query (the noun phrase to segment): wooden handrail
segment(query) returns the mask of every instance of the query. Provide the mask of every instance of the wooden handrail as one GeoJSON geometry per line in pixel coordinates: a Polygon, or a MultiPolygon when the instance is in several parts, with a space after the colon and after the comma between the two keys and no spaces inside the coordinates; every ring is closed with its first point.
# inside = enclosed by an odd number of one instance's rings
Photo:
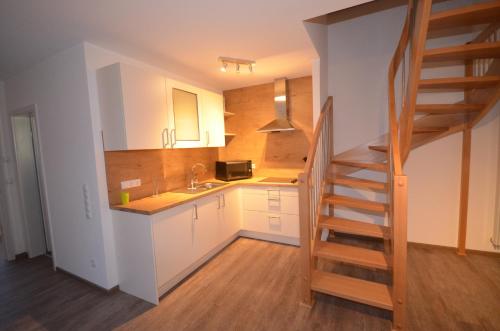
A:
{"type": "Polygon", "coordinates": [[[309,150],[304,171],[298,175],[299,201],[300,239],[301,251],[300,256],[301,262],[302,284],[302,303],[309,306],[312,305],[311,278],[311,272],[313,265],[314,257],[313,259],[314,240],[318,234],[319,229],[318,224],[322,198],[324,191],[324,179],[328,171],[333,153],[333,101],[332,97],[328,97],[323,107],[314,131],[313,138],[309,150]]]}
{"type": "Polygon", "coordinates": [[[324,121],[327,117],[328,110],[333,107],[333,99],[330,95],[325,102],[322,108],[320,116],[318,120],[314,131],[312,140],[307,157],[306,163],[304,169],[304,173],[309,177],[312,169],[314,158],[319,140],[324,121]]]}
{"type": "Polygon", "coordinates": [[[411,15],[411,9],[409,8],[406,19],[401,36],[396,49],[389,66],[388,79],[389,117],[389,133],[390,155],[394,169],[394,173],[401,176],[402,172],[399,144],[399,131],[396,111],[395,94],[395,77],[403,58],[404,58],[409,39],[409,31],[411,15]]]}

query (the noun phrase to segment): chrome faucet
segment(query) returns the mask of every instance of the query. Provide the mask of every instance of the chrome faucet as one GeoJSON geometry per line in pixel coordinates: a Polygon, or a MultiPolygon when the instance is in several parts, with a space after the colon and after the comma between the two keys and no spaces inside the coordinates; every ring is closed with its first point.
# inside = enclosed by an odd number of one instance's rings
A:
{"type": "Polygon", "coordinates": [[[190,186],[187,188],[190,190],[195,190],[197,189],[198,179],[198,175],[196,171],[196,168],[200,167],[202,170],[203,174],[207,172],[207,170],[206,166],[202,163],[195,163],[191,168],[191,173],[190,186]]]}

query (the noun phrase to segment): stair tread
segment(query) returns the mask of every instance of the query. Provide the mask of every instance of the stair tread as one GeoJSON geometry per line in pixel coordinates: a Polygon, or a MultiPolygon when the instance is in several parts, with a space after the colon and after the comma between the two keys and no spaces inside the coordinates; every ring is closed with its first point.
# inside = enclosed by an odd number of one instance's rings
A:
{"type": "Polygon", "coordinates": [[[470,25],[491,23],[500,21],[500,2],[496,1],[491,1],[491,2],[472,5],[449,10],[440,11],[431,14],[429,22],[429,30],[437,30],[470,25]]]}
{"type": "Polygon", "coordinates": [[[386,239],[390,237],[390,227],[358,221],[342,218],[322,215],[319,219],[319,226],[323,228],[331,229],[335,232],[357,235],[369,237],[386,239]]]}
{"type": "Polygon", "coordinates": [[[432,62],[450,61],[486,58],[500,58],[500,42],[485,42],[483,43],[476,43],[440,48],[426,49],[423,54],[423,61],[427,63],[432,62]]]}
{"type": "Polygon", "coordinates": [[[413,133],[428,133],[443,132],[448,130],[450,128],[446,127],[413,127],[413,133]]]}
{"type": "Polygon", "coordinates": [[[314,270],[312,274],[311,285],[312,290],[330,295],[357,302],[389,310],[393,310],[392,291],[390,287],[386,285],[346,276],[314,270]]]}
{"type": "Polygon", "coordinates": [[[464,89],[481,88],[492,87],[496,85],[500,84],[500,76],[481,76],[479,77],[473,76],[469,77],[455,77],[443,78],[427,79],[423,79],[419,81],[419,89],[464,89]]]}
{"type": "Polygon", "coordinates": [[[387,164],[385,163],[380,163],[368,162],[352,160],[339,160],[333,159],[332,163],[340,165],[367,169],[377,171],[381,171],[386,172],[387,170],[387,164]]]}
{"type": "Polygon", "coordinates": [[[346,196],[340,195],[330,194],[326,194],[323,196],[323,200],[328,203],[335,205],[338,205],[353,208],[367,210],[380,213],[385,213],[388,209],[388,204],[386,203],[372,201],[354,198],[346,196]]]}
{"type": "Polygon", "coordinates": [[[387,191],[387,187],[386,183],[370,180],[352,177],[350,176],[335,176],[327,179],[328,182],[335,185],[339,185],[360,188],[365,188],[380,191],[387,191]]]}
{"type": "Polygon", "coordinates": [[[416,104],[416,112],[422,112],[436,114],[451,114],[460,113],[477,112],[482,110],[486,106],[482,104],[416,104]]]}
{"type": "Polygon", "coordinates": [[[388,146],[386,145],[371,145],[370,144],[369,149],[377,151],[386,153],[387,151],[388,153],[388,146]]]}
{"type": "Polygon", "coordinates": [[[317,241],[314,250],[314,256],[334,261],[346,263],[369,268],[374,268],[382,270],[389,270],[392,264],[389,257],[383,252],[354,246],[321,241],[317,241]]]}

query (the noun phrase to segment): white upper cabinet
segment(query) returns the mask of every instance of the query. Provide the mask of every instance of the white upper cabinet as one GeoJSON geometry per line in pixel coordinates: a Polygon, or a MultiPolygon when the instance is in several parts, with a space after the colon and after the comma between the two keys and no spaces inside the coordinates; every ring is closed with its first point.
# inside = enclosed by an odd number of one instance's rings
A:
{"type": "Polygon", "coordinates": [[[219,147],[225,146],[224,127],[224,120],[223,99],[222,95],[187,84],[170,79],[166,79],[167,99],[168,109],[170,122],[168,127],[170,147],[175,148],[219,147]]]}
{"type": "Polygon", "coordinates": [[[147,149],[178,148],[225,147],[223,99],[222,95],[171,79],[165,77],[159,73],[121,63],[117,63],[98,70],[97,75],[99,99],[104,146],[106,151],[147,149]]]}
{"type": "Polygon", "coordinates": [[[208,91],[204,91],[203,96],[202,119],[202,136],[204,133],[205,143],[205,147],[225,147],[225,142],[224,109],[224,104],[223,95],[208,91]]]}
{"type": "Polygon", "coordinates": [[[165,79],[161,74],[120,63],[116,63],[98,70],[97,75],[104,146],[105,151],[122,150],[151,149],[158,149],[163,148],[167,138],[164,131],[168,125],[168,116],[166,100],[165,79]]]}
{"type": "Polygon", "coordinates": [[[170,143],[170,147],[175,148],[184,148],[203,147],[202,135],[200,127],[202,119],[201,115],[202,101],[203,95],[202,90],[193,86],[169,79],[166,79],[167,106],[170,119],[168,129],[170,143]]]}

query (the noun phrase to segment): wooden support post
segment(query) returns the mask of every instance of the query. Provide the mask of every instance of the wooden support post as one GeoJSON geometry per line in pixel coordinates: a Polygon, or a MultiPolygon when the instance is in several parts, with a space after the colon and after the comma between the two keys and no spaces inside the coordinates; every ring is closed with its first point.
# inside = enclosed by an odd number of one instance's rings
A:
{"type": "Polygon", "coordinates": [[[301,280],[301,304],[308,307],[313,307],[313,297],[311,289],[311,267],[313,263],[311,253],[311,234],[310,219],[311,215],[310,206],[310,197],[309,193],[310,191],[308,177],[306,174],[302,173],[298,175],[299,190],[299,209],[300,231],[300,258],[301,280]]]}
{"type": "Polygon", "coordinates": [[[393,239],[393,302],[394,306],[393,315],[393,329],[398,330],[402,330],[406,329],[406,313],[407,291],[407,206],[408,202],[407,191],[407,176],[394,176],[393,189],[393,239]]]}
{"type": "Polygon", "coordinates": [[[465,251],[466,242],[467,224],[468,202],[469,188],[470,166],[471,142],[471,128],[466,128],[463,132],[462,160],[461,179],[460,203],[459,220],[458,245],[457,252],[460,255],[466,255],[466,249],[465,251]]]}

